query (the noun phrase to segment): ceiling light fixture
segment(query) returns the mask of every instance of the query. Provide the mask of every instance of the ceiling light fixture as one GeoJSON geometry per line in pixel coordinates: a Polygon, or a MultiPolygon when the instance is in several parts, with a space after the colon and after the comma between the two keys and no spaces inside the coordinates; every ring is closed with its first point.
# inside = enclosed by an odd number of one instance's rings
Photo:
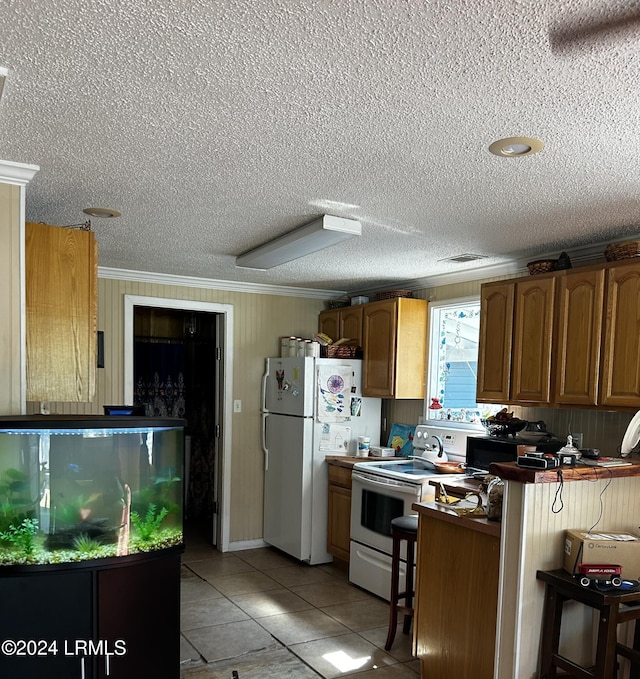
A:
{"type": "Polygon", "coordinates": [[[353,237],[361,235],[361,223],[356,220],[342,218],[324,214],[322,217],[311,222],[265,244],[238,256],[235,262],[235,266],[265,270],[313,253],[344,241],[353,237]]]}
{"type": "Polygon", "coordinates": [[[527,137],[508,137],[494,142],[489,146],[489,150],[492,154],[503,157],[520,157],[534,154],[542,150],[545,144],[539,139],[527,137]]]}
{"type": "Polygon", "coordinates": [[[1,100],[6,80],[8,76],[8,69],[4,67],[0,67],[0,100],[1,100]]]}
{"type": "Polygon", "coordinates": [[[82,209],[84,213],[90,216],[98,218],[116,218],[121,216],[120,212],[113,209],[108,208],[92,207],[82,209]]]}

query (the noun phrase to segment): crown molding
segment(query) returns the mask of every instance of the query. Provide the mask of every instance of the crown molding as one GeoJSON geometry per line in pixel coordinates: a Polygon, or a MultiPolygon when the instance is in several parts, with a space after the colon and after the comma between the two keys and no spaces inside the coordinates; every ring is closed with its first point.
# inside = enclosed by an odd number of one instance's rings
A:
{"type": "MultiPolygon", "coordinates": [[[[340,291],[260,284],[183,276],[104,267],[98,267],[98,276],[104,278],[209,289],[258,294],[276,295],[328,300],[341,298],[346,296],[369,295],[390,289],[391,284],[348,291],[340,291]]],[[[528,274],[527,263],[535,259],[557,258],[558,252],[553,251],[487,266],[444,273],[422,278],[392,283],[394,289],[420,290],[459,283],[528,274]]],[[[574,265],[584,266],[604,261],[604,250],[607,245],[614,242],[623,242],[634,238],[630,237],[565,250],[574,265]]]]}
{"type": "Polygon", "coordinates": [[[182,276],[105,267],[98,266],[98,276],[101,278],[158,284],[247,293],[319,299],[336,299],[347,295],[347,291],[326,290],[287,286],[270,285],[182,276]]]}
{"type": "MultiPolygon", "coordinates": [[[[438,274],[432,276],[395,283],[393,287],[415,291],[429,288],[494,278],[528,275],[527,263],[539,259],[556,259],[558,255],[557,250],[527,257],[491,265],[438,274]]],[[[577,265],[584,266],[604,262],[604,251],[607,244],[633,239],[633,236],[620,239],[564,250],[570,258],[573,266],[577,265]]],[[[384,290],[388,290],[390,285],[365,289],[351,292],[350,295],[365,294],[372,294],[384,290]]]]}
{"type": "Polygon", "coordinates": [[[0,182],[20,185],[25,186],[35,175],[39,171],[40,167],[36,165],[30,165],[8,161],[0,160],[0,182]]]}

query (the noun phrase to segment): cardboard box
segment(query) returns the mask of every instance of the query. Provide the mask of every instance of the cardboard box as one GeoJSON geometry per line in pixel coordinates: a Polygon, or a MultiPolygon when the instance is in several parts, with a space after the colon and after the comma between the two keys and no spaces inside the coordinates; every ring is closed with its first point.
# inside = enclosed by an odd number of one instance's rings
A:
{"type": "Polygon", "coordinates": [[[565,538],[563,569],[572,574],[577,572],[577,565],[581,563],[586,564],[619,564],[622,568],[622,577],[628,579],[640,579],[640,537],[629,533],[620,533],[590,532],[575,530],[567,530],[565,538]]]}

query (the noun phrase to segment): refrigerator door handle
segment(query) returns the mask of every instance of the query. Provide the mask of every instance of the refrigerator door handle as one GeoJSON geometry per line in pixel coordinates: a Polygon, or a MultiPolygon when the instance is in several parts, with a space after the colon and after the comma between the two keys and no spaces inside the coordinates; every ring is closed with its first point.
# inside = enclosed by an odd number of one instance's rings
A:
{"type": "Polygon", "coordinates": [[[266,398],[267,380],[269,373],[269,360],[267,359],[265,363],[265,372],[262,378],[262,392],[261,396],[262,400],[262,410],[266,412],[266,398]]]}
{"type": "Polygon", "coordinates": [[[262,446],[265,458],[265,472],[268,471],[268,449],[266,446],[266,420],[269,413],[262,413],[262,446]]]}

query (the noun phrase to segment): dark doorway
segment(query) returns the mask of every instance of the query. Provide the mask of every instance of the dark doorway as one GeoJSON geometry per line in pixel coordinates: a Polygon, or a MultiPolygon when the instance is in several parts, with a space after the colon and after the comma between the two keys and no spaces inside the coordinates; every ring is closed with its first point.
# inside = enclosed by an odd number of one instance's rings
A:
{"type": "Polygon", "coordinates": [[[217,330],[216,313],[140,306],[134,306],[134,336],[133,385],[134,405],[144,407],[146,416],[180,417],[187,420],[186,435],[186,459],[185,480],[186,490],[185,517],[191,523],[211,526],[215,514],[216,484],[216,429],[218,421],[217,384],[219,366],[216,337],[217,330]]]}

